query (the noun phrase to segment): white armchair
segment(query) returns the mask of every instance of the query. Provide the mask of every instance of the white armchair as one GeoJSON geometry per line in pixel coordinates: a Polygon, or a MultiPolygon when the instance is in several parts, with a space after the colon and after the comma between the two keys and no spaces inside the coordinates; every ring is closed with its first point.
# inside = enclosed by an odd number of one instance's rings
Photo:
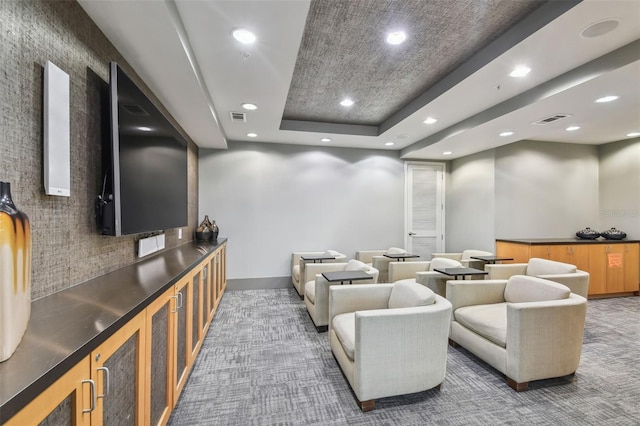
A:
{"type": "Polygon", "coordinates": [[[486,265],[485,269],[488,273],[487,279],[503,279],[505,280],[514,275],[522,275],[533,276],[550,280],[567,286],[574,293],[586,298],[588,295],[588,291],[590,276],[588,272],[579,270],[575,265],[544,259],[537,258],[532,258],[526,263],[520,263],[493,265],[486,265]]]}
{"type": "Polygon", "coordinates": [[[355,395],[363,412],[375,409],[375,399],[417,392],[439,387],[444,380],[446,372],[447,340],[451,318],[451,303],[415,282],[388,284],[345,286],[331,286],[329,296],[329,338],[332,351],[355,395]]]}
{"type": "Polygon", "coordinates": [[[444,297],[446,292],[446,282],[453,278],[433,270],[439,268],[447,268],[462,267],[461,262],[446,258],[436,258],[429,261],[399,262],[389,262],[389,282],[408,281],[416,282],[430,289],[437,295],[444,297]]]}
{"type": "Polygon", "coordinates": [[[450,335],[452,346],[460,345],[506,375],[508,385],[518,392],[526,390],[530,381],[565,376],[575,373],[580,360],[586,313],[586,298],[572,293],[564,285],[540,278],[518,275],[505,280],[461,281],[447,281],[447,299],[452,303],[453,313],[450,335]]]}
{"type": "Polygon", "coordinates": [[[307,262],[304,261],[300,258],[307,255],[319,255],[328,254],[334,256],[335,260],[327,260],[326,263],[346,261],[346,255],[343,254],[334,250],[325,250],[327,251],[292,252],[292,282],[299,295],[303,298],[304,290],[304,284],[309,280],[314,278],[310,278],[305,272],[305,266],[307,262]]]}
{"type": "Polygon", "coordinates": [[[372,264],[374,256],[383,256],[387,251],[387,249],[380,250],[362,250],[356,251],[355,255],[355,259],[360,261],[366,264],[372,264]]]}
{"type": "Polygon", "coordinates": [[[474,268],[483,270],[485,262],[481,261],[482,260],[471,259],[472,256],[491,256],[495,255],[491,252],[471,249],[467,249],[459,253],[432,253],[432,258],[447,258],[458,261],[465,267],[474,268]]]}
{"type": "Polygon", "coordinates": [[[310,316],[318,332],[327,331],[328,326],[329,302],[329,287],[333,285],[340,285],[337,283],[332,283],[328,281],[321,275],[323,272],[342,271],[356,271],[361,270],[371,275],[371,279],[354,281],[353,284],[373,284],[377,283],[378,277],[378,271],[374,268],[364,263],[357,260],[350,260],[346,263],[310,264],[306,266],[309,276],[315,276],[315,280],[308,281],[305,285],[304,301],[310,316]]]}
{"type": "MultiPolygon", "coordinates": [[[[405,254],[408,252],[404,249],[395,247],[391,247],[382,253],[378,255],[374,255],[370,258],[372,259],[371,265],[379,271],[379,282],[389,282],[388,271],[389,263],[397,260],[384,256],[385,254],[389,255],[396,254],[405,254]]],[[[420,258],[409,258],[404,261],[411,262],[416,261],[420,258]]]]}

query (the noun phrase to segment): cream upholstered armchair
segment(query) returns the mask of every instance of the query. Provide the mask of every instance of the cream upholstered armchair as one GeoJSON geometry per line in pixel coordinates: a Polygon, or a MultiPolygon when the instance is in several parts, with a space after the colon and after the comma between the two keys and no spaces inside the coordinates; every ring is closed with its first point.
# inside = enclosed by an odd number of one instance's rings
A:
{"type": "Polygon", "coordinates": [[[482,270],[484,266],[485,262],[481,261],[482,260],[471,259],[472,256],[493,256],[492,252],[471,249],[467,249],[459,253],[432,253],[432,258],[447,258],[458,261],[465,267],[480,269],[482,270]]]}
{"type": "Polygon", "coordinates": [[[332,351],[355,395],[363,412],[375,409],[375,399],[417,392],[439,387],[445,378],[447,354],[447,340],[451,318],[451,304],[445,299],[435,294],[428,289],[415,283],[400,282],[392,284],[373,284],[345,286],[331,286],[329,296],[329,338],[332,351]]]}
{"type": "Polygon", "coordinates": [[[485,278],[490,279],[507,279],[514,275],[521,275],[534,276],[547,279],[567,286],[574,293],[586,298],[588,295],[588,291],[590,276],[588,272],[579,270],[575,265],[544,259],[537,258],[532,258],[526,263],[520,263],[493,265],[486,265],[485,270],[490,274],[485,278]]]}
{"type": "Polygon", "coordinates": [[[310,264],[306,266],[309,276],[315,274],[315,280],[308,281],[305,285],[304,301],[310,316],[318,332],[327,331],[328,326],[329,296],[329,287],[333,285],[339,285],[339,283],[332,283],[326,280],[322,274],[323,272],[342,271],[356,271],[361,270],[371,275],[371,279],[354,281],[353,284],[358,284],[377,283],[378,277],[378,272],[375,268],[357,260],[350,260],[346,263],[310,264]]]}
{"type": "MultiPolygon", "coordinates": [[[[402,254],[406,254],[408,252],[406,250],[401,248],[395,247],[391,247],[382,253],[378,255],[373,255],[371,258],[371,265],[379,271],[379,282],[389,282],[388,271],[389,263],[397,260],[392,259],[384,255],[402,254]]],[[[418,260],[418,258],[409,258],[405,261],[410,262],[418,260]]]]}
{"type": "Polygon", "coordinates": [[[328,250],[324,251],[294,252],[292,254],[292,282],[299,295],[303,298],[304,290],[304,284],[309,280],[315,277],[308,278],[310,277],[305,272],[305,266],[307,262],[304,261],[300,258],[309,255],[322,255],[326,254],[334,256],[334,260],[323,261],[328,263],[333,262],[339,262],[346,261],[346,255],[343,254],[334,250],[328,250]]]}
{"type": "Polygon", "coordinates": [[[430,261],[398,262],[389,262],[389,282],[408,281],[413,281],[425,286],[430,289],[436,294],[445,298],[446,290],[446,282],[452,278],[436,271],[433,269],[462,267],[461,262],[447,258],[435,258],[430,261]]]}
{"type": "Polygon", "coordinates": [[[383,256],[387,251],[387,249],[383,249],[381,250],[362,250],[356,251],[355,255],[355,259],[367,264],[372,264],[374,256],[383,256]]]}
{"type": "Polygon", "coordinates": [[[581,354],[587,302],[584,297],[571,293],[568,287],[555,282],[535,277],[517,275],[505,280],[459,281],[452,280],[447,282],[447,298],[452,304],[453,310],[450,337],[453,346],[460,345],[506,375],[508,385],[517,391],[526,390],[530,381],[566,376],[575,373],[579,363],[581,354]]]}

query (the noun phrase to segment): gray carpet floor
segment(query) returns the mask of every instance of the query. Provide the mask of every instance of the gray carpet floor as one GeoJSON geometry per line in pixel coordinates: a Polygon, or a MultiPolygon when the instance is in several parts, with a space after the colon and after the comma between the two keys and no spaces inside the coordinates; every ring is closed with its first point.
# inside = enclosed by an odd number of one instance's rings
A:
{"type": "Polygon", "coordinates": [[[447,375],[440,391],[433,390],[402,396],[379,399],[373,412],[361,413],[348,384],[330,351],[326,333],[317,333],[302,301],[293,289],[232,291],[225,294],[185,388],[170,419],[171,425],[485,425],[512,424],[547,425],[640,425],[640,297],[590,300],[581,362],[575,377],[532,382],[527,392],[517,393],[508,387],[502,375],[464,349],[449,347],[447,375]]]}

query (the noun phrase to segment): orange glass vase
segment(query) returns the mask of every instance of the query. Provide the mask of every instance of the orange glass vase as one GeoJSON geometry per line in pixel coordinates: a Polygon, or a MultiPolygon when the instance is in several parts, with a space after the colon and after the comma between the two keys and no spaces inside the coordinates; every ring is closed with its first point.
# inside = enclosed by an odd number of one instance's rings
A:
{"type": "Polygon", "coordinates": [[[31,234],[29,222],[27,215],[17,209],[11,198],[10,184],[6,182],[0,182],[0,362],[9,358],[14,352],[21,340],[27,327],[30,315],[31,301],[31,234]]]}

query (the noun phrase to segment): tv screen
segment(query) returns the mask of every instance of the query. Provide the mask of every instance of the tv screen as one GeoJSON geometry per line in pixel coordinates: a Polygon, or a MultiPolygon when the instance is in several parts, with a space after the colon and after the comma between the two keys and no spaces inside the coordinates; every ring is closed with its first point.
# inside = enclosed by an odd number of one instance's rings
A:
{"type": "Polygon", "coordinates": [[[187,142],[173,126],[116,63],[111,63],[109,91],[110,129],[107,146],[103,146],[103,159],[104,177],[102,193],[100,197],[102,225],[102,233],[108,235],[125,235],[170,229],[187,225],[187,195],[188,191],[187,174],[187,142]]]}

